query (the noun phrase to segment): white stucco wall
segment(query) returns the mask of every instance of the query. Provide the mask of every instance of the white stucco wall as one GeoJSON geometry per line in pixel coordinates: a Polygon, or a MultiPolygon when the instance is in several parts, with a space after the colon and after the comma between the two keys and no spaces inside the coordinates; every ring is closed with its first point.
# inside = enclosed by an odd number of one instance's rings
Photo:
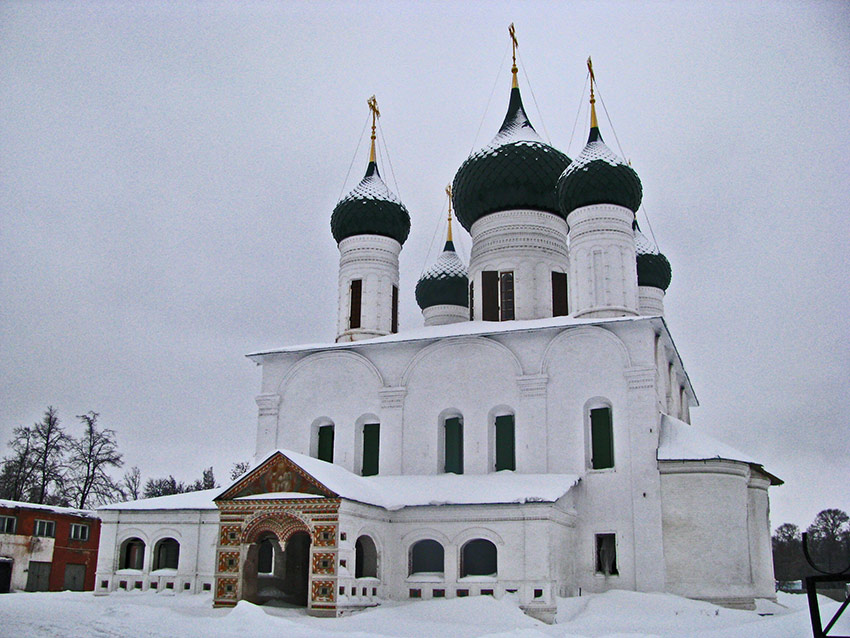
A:
{"type": "Polygon", "coordinates": [[[50,563],[53,559],[54,538],[14,534],[0,534],[0,557],[12,559],[12,570],[10,587],[12,591],[19,590],[25,590],[28,578],[29,561],[33,561],[50,563]]]}
{"type": "Polygon", "coordinates": [[[219,521],[218,510],[103,510],[98,511],[102,521],[95,587],[95,593],[106,593],[121,588],[121,582],[126,583],[126,589],[136,589],[136,583],[141,583],[140,590],[154,589],[163,590],[172,582],[174,592],[198,593],[205,590],[204,585],[208,584],[211,592],[214,582],[215,567],[214,563],[219,521]],[[177,570],[167,569],[153,570],[153,553],[157,543],[166,538],[174,538],[180,545],[177,570]],[[145,544],[143,567],[139,569],[120,569],[120,553],[122,544],[130,538],[140,538],[145,544]]]}

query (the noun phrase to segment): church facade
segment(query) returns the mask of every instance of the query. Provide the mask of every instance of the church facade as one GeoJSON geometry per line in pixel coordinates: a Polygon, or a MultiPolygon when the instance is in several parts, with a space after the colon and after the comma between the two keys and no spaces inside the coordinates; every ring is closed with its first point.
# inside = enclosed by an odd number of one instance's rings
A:
{"type": "Polygon", "coordinates": [[[636,226],[643,189],[637,174],[605,145],[596,120],[591,69],[591,123],[587,146],[575,160],[540,140],[524,112],[514,65],[512,90],[504,122],[492,142],[470,156],[458,170],[450,194],[448,237],[443,253],[421,277],[415,291],[425,326],[398,332],[399,258],[410,227],[409,212],[382,180],[374,155],[376,104],[373,108],[372,151],[364,179],[335,207],[330,224],[340,252],[336,342],[321,346],[293,346],[248,355],[263,368],[254,467],[234,484],[207,496],[194,515],[156,502],[111,505],[103,526],[98,581],[102,593],[120,588],[119,573],[149,588],[153,562],[136,556],[175,519],[197,522],[205,540],[180,549],[166,577],[210,585],[217,606],[279,598],[307,606],[314,615],[333,615],[393,600],[515,595],[526,612],[551,621],[557,598],[618,589],[668,592],[742,608],[774,596],[767,488],[780,482],[753,459],[695,430],[689,423],[697,400],[664,318],[664,297],[672,277],[669,262],[636,226]],[[470,263],[465,265],[453,248],[450,206],[472,240],[470,263]]]}

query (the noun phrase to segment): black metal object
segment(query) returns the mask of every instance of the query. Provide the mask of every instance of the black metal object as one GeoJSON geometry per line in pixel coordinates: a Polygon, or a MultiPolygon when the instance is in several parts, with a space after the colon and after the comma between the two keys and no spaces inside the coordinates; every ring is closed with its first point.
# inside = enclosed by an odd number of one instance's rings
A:
{"type": "Polygon", "coordinates": [[[837,572],[824,571],[815,565],[808,548],[808,532],[802,532],[802,546],[804,555],[809,565],[820,575],[809,576],[805,578],[810,615],[813,632],[813,638],[850,638],[850,636],[840,636],[828,634],[839,618],[847,608],[850,601],[846,585],[850,580],[850,565],[837,572]],[[822,625],[817,594],[817,583],[833,583],[839,582],[845,584],[845,600],[824,629],[822,625]]]}

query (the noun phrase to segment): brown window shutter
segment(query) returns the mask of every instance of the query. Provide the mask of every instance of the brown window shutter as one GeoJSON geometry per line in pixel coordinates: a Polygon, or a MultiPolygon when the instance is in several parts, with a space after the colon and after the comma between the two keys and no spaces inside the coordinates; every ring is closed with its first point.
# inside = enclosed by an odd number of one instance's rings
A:
{"type": "Polygon", "coordinates": [[[496,271],[482,271],[482,319],[485,321],[499,321],[499,273],[496,271]]]}
{"type": "Polygon", "coordinates": [[[362,285],[362,280],[356,279],[358,280],[352,280],[350,287],[350,309],[349,328],[353,329],[361,327],[361,307],[362,285]]]}
{"type": "Polygon", "coordinates": [[[568,315],[567,286],[567,274],[554,271],[551,273],[552,281],[552,299],[553,317],[568,315]]]}
{"type": "Polygon", "coordinates": [[[500,273],[500,307],[501,311],[500,318],[501,321],[513,320],[515,318],[514,305],[514,283],[513,272],[509,271],[500,273]]]}

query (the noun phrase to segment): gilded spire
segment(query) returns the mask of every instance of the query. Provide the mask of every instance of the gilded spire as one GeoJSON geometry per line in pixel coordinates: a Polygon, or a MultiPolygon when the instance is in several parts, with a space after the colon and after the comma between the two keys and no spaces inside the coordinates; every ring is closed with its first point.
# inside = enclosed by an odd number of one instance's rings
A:
{"type": "Polygon", "coordinates": [[[512,65],[511,69],[512,75],[512,88],[518,88],[518,76],[517,78],[518,69],[516,63],[516,50],[518,46],[518,42],[515,33],[515,28],[513,23],[511,23],[508,30],[512,43],[512,65]]]}
{"type": "Polygon", "coordinates": [[[590,129],[598,128],[598,124],[595,106],[595,97],[594,93],[595,77],[593,69],[591,57],[589,56],[587,60],[587,65],[590,77],[590,98],[591,118],[590,129]]]}
{"type": "Polygon", "coordinates": [[[453,242],[452,229],[452,192],[451,183],[446,187],[445,191],[448,197],[448,222],[447,239],[447,243],[453,242]]]}
{"type": "Polygon", "coordinates": [[[375,95],[366,100],[372,115],[371,139],[370,156],[370,163],[376,162],[376,125],[377,119],[380,115],[375,95]]]}

